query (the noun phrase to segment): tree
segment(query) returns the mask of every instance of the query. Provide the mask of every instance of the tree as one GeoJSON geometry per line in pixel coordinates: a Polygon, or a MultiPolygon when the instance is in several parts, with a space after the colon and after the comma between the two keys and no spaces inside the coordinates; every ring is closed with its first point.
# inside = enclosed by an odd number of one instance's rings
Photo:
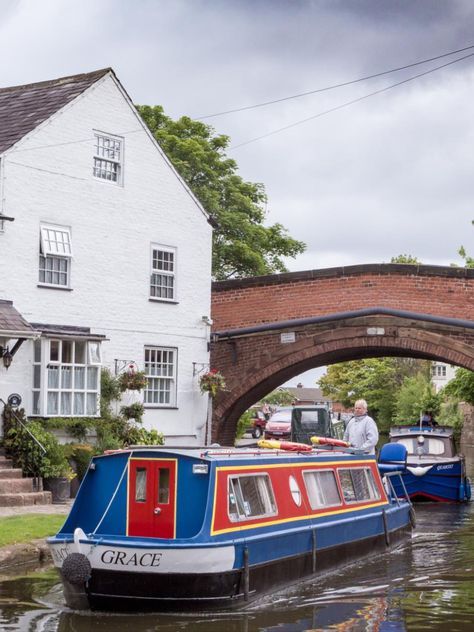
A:
{"type": "Polygon", "coordinates": [[[216,135],[211,126],[184,116],[176,121],[165,115],[162,106],[137,106],[140,114],[156,139],[175,167],[216,224],[213,245],[213,274],[216,279],[238,278],[287,271],[284,261],[284,257],[294,257],[305,250],[305,244],[289,236],[286,229],[278,223],[268,226],[264,225],[266,213],[265,207],[267,200],[263,184],[244,181],[237,173],[237,163],[225,155],[230,139],[225,135],[216,135]]]}
{"type": "Polygon", "coordinates": [[[406,376],[413,375],[420,371],[427,371],[426,361],[404,358],[389,358],[374,358],[356,361],[345,362],[329,366],[326,375],[319,379],[319,384],[325,396],[329,396],[335,401],[339,401],[346,407],[352,407],[357,399],[363,398],[367,401],[370,414],[375,417],[381,430],[386,430],[391,425],[396,405],[396,396],[406,376]]]}
{"type": "Polygon", "coordinates": [[[411,264],[416,265],[420,265],[421,263],[418,259],[418,258],[410,254],[401,254],[399,255],[391,258],[391,263],[411,264]]]}
{"type": "Polygon", "coordinates": [[[261,403],[266,403],[270,405],[281,406],[287,406],[292,404],[295,398],[290,392],[283,388],[278,388],[267,395],[261,399],[261,403]]]}
{"type": "Polygon", "coordinates": [[[464,401],[474,406],[474,372],[463,368],[458,368],[454,378],[450,380],[443,390],[444,394],[455,398],[459,401],[464,401]]]}
{"type": "Polygon", "coordinates": [[[396,395],[394,421],[397,423],[418,422],[421,414],[425,411],[430,411],[435,416],[439,413],[441,402],[441,396],[435,393],[429,376],[424,372],[420,372],[415,375],[405,377],[401,386],[396,395]]]}

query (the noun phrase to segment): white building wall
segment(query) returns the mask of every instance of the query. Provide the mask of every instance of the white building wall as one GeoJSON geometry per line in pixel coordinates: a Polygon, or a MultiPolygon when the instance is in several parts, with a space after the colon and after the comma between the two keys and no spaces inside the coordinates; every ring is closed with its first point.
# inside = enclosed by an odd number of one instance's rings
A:
{"type": "Polygon", "coordinates": [[[431,367],[432,377],[432,383],[437,393],[443,388],[455,377],[456,371],[458,367],[450,365],[445,363],[439,362],[433,362],[431,367]]]}
{"type": "MultiPolygon", "coordinates": [[[[3,163],[3,212],[15,218],[0,235],[0,297],[13,301],[16,309],[30,322],[89,327],[93,333],[106,335],[108,339],[102,346],[104,364],[114,369],[114,360],[134,361],[143,369],[145,344],[178,348],[177,405],[175,409],[147,409],[144,422],[180,442],[201,442],[208,400],[199,393],[197,377],[193,375],[193,362],[207,363],[209,330],[201,317],[210,314],[211,252],[211,228],[199,206],[144,129],[112,77],[108,75],[4,155],[3,163]],[[70,227],[72,236],[71,290],[38,287],[39,230],[41,221],[70,227]],[[177,303],[149,301],[151,243],[175,247],[177,251],[177,303]],[[94,137],[93,129],[124,138],[123,186],[97,179],[92,176],[94,137]]],[[[21,348],[8,372],[0,366],[0,394],[4,399],[13,389],[22,395],[28,413],[31,409],[32,343],[27,341],[21,348]]]]}

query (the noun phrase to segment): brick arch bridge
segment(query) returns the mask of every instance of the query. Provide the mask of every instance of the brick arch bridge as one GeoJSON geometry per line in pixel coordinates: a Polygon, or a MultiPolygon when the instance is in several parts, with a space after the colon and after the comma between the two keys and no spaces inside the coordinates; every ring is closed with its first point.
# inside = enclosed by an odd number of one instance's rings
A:
{"type": "Polygon", "coordinates": [[[213,413],[213,439],[223,444],[233,444],[237,420],[247,408],[276,387],[302,372],[318,366],[369,357],[394,356],[434,359],[474,370],[474,269],[398,264],[371,264],[273,275],[213,283],[212,308],[211,366],[220,370],[225,376],[228,388],[215,399],[213,413]]]}

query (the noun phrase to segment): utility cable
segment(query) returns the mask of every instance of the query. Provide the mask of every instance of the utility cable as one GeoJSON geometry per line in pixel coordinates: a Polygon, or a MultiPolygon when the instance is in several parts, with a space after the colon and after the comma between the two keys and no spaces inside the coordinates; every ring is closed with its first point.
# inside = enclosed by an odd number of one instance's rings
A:
{"type": "Polygon", "coordinates": [[[195,120],[202,120],[257,108],[307,96],[313,94],[319,93],[350,85],[396,72],[434,61],[455,54],[469,50],[474,48],[474,44],[466,47],[430,58],[399,67],[377,73],[352,80],[309,91],[272,100],[219,112],[195,118],[195,120]]]}
{"type": "Polygon", "coordinates": [[[257,137],[248,140],[233,146],[229,147],[229,150],[233,150],[265,138],[315,119],[357,103],[375,95],[377,95],[431,73],[471,57],[474,56],[474,52],[470,54],[424,72],[390,85],[378,90],[339,105],[319,113],[277,129],[257,137]]]}

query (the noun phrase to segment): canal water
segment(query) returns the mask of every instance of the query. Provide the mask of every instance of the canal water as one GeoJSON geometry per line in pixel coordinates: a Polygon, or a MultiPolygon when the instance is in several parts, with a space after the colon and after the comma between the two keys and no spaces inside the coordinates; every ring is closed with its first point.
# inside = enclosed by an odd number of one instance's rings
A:
{"type": "Polygon", "coordinates": [[[474,629],[474,502],[466,505],[422,504],[416,507],[417,525],[410,540],[400,548],[356,564],[338,572],[305,582],[271,595],[244,609],[229,614],[159,615],[142,614],[124,615],[85,612],[80,614],[64,608],[61,587],[54,569],[36,570],[18,577],[0,577],[0,631],[7,632],[117,632],[128,630],[135,632],[293,632],[334,630],[367,631],[470,631],[474,629]]]}

